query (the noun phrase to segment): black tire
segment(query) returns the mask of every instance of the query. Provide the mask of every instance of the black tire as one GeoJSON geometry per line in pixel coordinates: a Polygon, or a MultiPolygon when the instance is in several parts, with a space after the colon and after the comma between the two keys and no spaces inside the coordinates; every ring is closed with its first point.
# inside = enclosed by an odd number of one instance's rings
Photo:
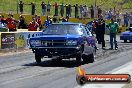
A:
{"type": "Polygon", "coordinates": [[[81,51],[77,53],[76,56],[76,60],[77,64],[80,64],[81,62],[82,55],[82,51],[81,51]]]}
{"type": "Polygon", "coordinates": [[[132,43],[132,40],[130,40],[130,43],[132,43]]]}
{"type": "Polygon", "coordinates": [[[124,43],[127,43],[127,40],[124,40],[124,43]]]}
{"type": "Polygon", "coordinates": [[[89,61],[88,55],[83,54],[82,57],[84,63],[88,63],[89,61]]]}
{"type": "Polygon", "coordinates": [[[41,63],[41,55],[37,54],[36,52],[35,55],[35,59],[37,63],[41,63]]]}
{"type": "Polygon", "coordinates": [[[88,54],[89,59],[89,63],[93,63],[94,61],[94,54],[90,54],[89,56],[88,54]]]}
{"type": "Polygon", "coordinates": [[[94,54],[87,55],[84,54],[83,56],[82,54],[82,58],[84,63],[93,63],[94,61],[94,54]]]}

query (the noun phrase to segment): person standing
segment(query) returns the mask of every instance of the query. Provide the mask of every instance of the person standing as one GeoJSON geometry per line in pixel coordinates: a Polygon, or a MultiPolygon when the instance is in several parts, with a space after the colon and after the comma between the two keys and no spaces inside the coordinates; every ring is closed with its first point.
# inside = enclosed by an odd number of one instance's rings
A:
{"type": "Polygon", "coordinates": [[[46,5],[43,0],[41,4],[42,10],[42,15],[45,15],[46,13],[46,5]]]}
{"type": "Polygon", "coordinates": [[[91,12],[91,18],[94,18],[94,8],[92,4],[91,6],[91,10],[90,8],[91,12]]]}
{"type": "Polygon", "coordinates": [[[73,7],[75,7],[75,18],[78,18],[78,4],[77,4],[73,7]]]}
{"type": "Polygon", "coordinates": [[[70,3],[69,2],[68,9],[68,17],[71,17],[72,9],[72,7],[70,3]]]}
{"type": "Polygon", "coordinates": [[[24,5],[23,1],[20,1],[19,6],[21,15],[22,13],[23,15],[23,5],[24,5]]]}
{"type": "Polygon", "coordinates": [[[55,9],[55,16],[58,16],[58,8],[59,6],[56,1],[54,5],[55,9]]]}
{"type": "Polygon", "coordinates": [[[67,18],[69,11],[68,13],[69,9],[67,4],[65,5],[66,9],[66,16],[67,18]]]}
{"type": "Polygon", "coordinates": [[[80,5],[80,12],[81,18],[83,18],[83,14],[84,10],[82,5],[80,5]]]}
{"type": "Polygon", "coordinates": [[[84,11],[84,16],[85,18],[88,17],[88,8],[85,4],[83,7],[84,11]]]}
{"type": "Polygon", "coordinates": [[[128,13],[127,12],[124,16],[124,24],[127,28],[128,27],[129,19],[128,13]]]}
{"type": "Polygon", "coordinates": [[[60,12],[62,18],[64,15],[64,4],[63,2],[60,6],[60,12]]]}
{"type": "Polygon", "coordinates": [[[132,11],[129,17],[129,19],[130,27],[132,27],[132,11]]]}
{"type": "Polygon", "coordinates": [[[105,49],[105,42],[104,38],[105,30],[105,21],[101,18],[99,18],[97,23],[96,21],[95,23],[96,31],[95,29],[96,36],[98,43],[98,44],[102,44],[102,49],[105,49]]]}
{"type": "Polygon", "coordinates": [[[115,46],[115,50],[119,49],[118,48],[117,42],[116,39],[116,34],[119,28],[118,23],[114,21],[116,20],[112,18],[111,21],[112,22],[107,25],[110,29],[110,42],[111,48],[110,48],[112,51],[113,47],[113,42],[114,42],[115,46]],[[114,40],[114,41],[113,41],[113,40],[114,40]]]}
{"type": "Polygon", "coordinates": [[[117,22],[119,25],[120,26],[121,21],[121,17],[119,11],[116,15],[116,18],[117,22]]]}
{"type": "Polygon", "coordinates": [[[98,18],[102,13],[102,9],[98,7],[97,10],[98,8],[98,18]]]}
{"type": "Polygon", "coordinates": [[[32,11],[32,15],[36,15],[35,14],[36,7],[34,2],[31,3],[32,11]]]}
{"type": "Polygon", "coordinates": [[[47,14],[49,17],[50,13],[51,5],[48,0],[47,9],[47,14]]]}

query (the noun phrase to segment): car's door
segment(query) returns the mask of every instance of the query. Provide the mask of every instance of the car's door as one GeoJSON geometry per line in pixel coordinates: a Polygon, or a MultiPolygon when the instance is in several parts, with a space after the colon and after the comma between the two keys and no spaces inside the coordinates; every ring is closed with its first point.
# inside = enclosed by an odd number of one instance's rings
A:
{"type": "Polygon", "coordinates": [[[85,43],[84,46],[85,44],[84,49],[84,53],[88,54],[92,54],[94,52],[94,48],[92,47],[91,38],[93,36],[91,32],[87,29],[87,26],[86,28],[84,24],[82,27],[84,32],[85,39],[85,43]]]}

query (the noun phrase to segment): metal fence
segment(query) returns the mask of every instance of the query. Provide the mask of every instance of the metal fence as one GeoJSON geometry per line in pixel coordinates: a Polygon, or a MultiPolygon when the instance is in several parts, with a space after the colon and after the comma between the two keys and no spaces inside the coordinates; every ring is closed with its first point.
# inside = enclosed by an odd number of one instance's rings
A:
{"type": "MultiPolygon", "coordinates": [[[[130,11],[131,9],[126,10],[128,9],[126,7],[124,10],[123,6],[124,4],[128,2],[132,2],[131,0],[93,0],[93,2],[91,1],[92,3],[91,4],[87,3],[84,3],[90,7],[92,5],[101,7],[103,10],[110,10],[108,9],[116,7],[117,10],[123,11],[125,10],[126,11],[130,11]]],[[[16,13],[18,12],[19,14],[19,5],[18,5],[20,0],[0,0],[0,12],[7,13],[16,13]]],[[[37,3],[35,2],[36,0],[33,1],[36,3],[36,13],[40,15],[41,15],[41,0],[40,1],[38,0],[37,3]]],[[[24,5],[24,14],[31,14],[31,5],[24,5]]],[[[54,8],[52,5],[51,12],[53,16],[54,14],[54,8]]],[[[24,2],[26,0],[21,0],[26,4],[27,4],[31,3],[30,0],[28,2],[24,2]]],[[[132,4],[132,3],[128,3],[130,4],[127,6],[131,8],[132,4]]],[[[74,8],[72,8],[72,14],[74,14],[75,10],[74,12],[74,8]]],[[[50,2],[52,2],[52,4],[57,0],[54,0],[50,2]]],[[[76,0],[76,2],[77,3],[80,5],[80,3],[77,2],[78,1],[76,0]]],[[[60,4],[62,4],[58,2],[60,1],[56,1],[60,4]]],[[[64,4],[68,4],[70,3],[66,3],[64,4]]]]}

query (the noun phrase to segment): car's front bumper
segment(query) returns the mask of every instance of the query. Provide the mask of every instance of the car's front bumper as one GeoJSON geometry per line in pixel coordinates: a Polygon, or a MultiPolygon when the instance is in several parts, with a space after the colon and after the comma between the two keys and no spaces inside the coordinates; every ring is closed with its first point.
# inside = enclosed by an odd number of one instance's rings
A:
{"type": "Polygon", "coordinates": [[[132,40],[132,35],[124,35],[126,36],[122,35],[120,36],[120,40],[132,40]]]}
{"type": "Polygon", "coordinates": [[[42,56],[71,56],[76,55],[76,52],[77,54],[80,50],[80,47],[79,46],[77,47],[42,47],[36,48],[32,48],[32,51],[35,53],[37,53],[42,56]]]}

